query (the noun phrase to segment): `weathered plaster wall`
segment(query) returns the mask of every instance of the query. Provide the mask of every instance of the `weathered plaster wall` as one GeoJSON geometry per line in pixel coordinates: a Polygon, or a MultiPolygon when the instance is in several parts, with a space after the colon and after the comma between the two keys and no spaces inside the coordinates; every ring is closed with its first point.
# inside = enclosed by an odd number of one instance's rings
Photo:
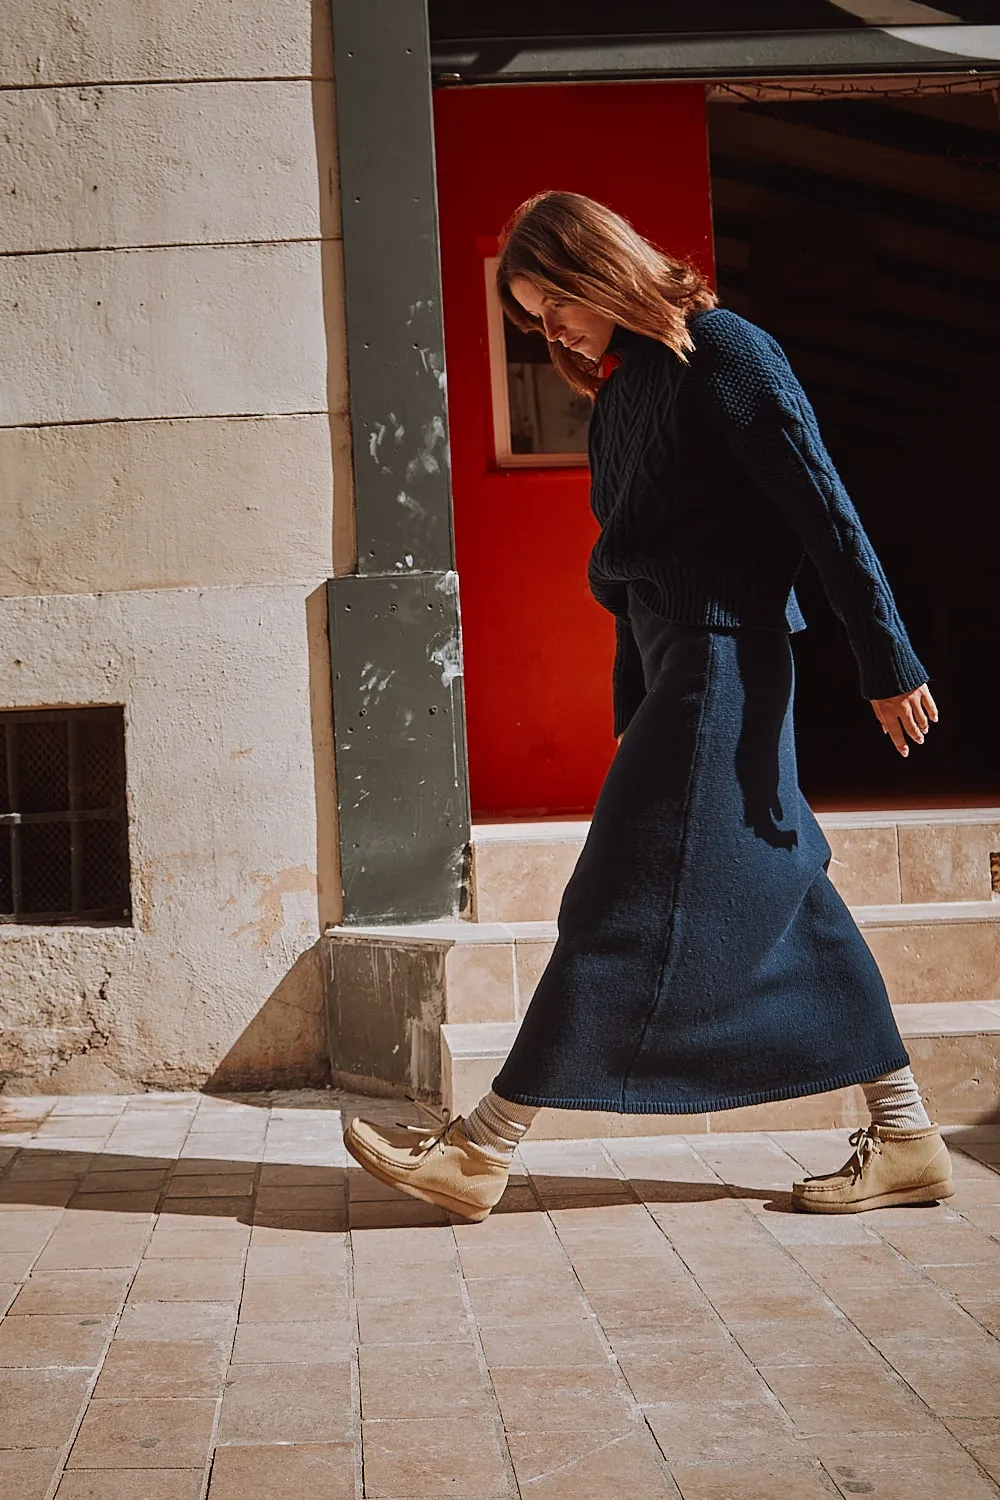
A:
{"type": "Polygon", "coordinates": [[[322,1080],[327,1066],[317,934],[340,914],[323,579],[354,566],[339,204],[328,11],[322,0],[243,5],[237,20],[227,0],[9,0],[0,70],[0,336],[7,371],[0,402],[0,706],[124,703],[135,926],[130,929],[0,927],[0,1081],[9,1091],[322,1080]]]}

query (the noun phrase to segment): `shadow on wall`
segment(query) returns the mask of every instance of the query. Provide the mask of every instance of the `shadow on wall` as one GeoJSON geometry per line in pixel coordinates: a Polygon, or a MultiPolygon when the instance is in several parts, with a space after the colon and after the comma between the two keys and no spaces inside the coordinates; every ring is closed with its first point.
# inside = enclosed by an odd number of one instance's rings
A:
{"type": "Polygon", "coordinates": [[[297,959],[204,1084],[206,1093],[258,1089],[326,1087],[330,1080],[326,1016],[320,946],[317,942],[297,959]]]}

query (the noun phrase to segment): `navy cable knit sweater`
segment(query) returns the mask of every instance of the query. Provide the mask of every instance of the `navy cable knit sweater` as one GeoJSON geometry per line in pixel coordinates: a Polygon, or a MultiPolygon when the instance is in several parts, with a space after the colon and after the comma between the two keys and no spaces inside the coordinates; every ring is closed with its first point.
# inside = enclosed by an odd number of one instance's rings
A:
{"type": "Polygon", "coordinates": [[[618,646],[614,674],[615,735],[621,734],[644,697],[642,668],[628,618],[628,587],[651,611],[672,622],[721,629],[742,627],[794,632],[805,627],[792,587],[806,552],[815,563],[830,601],[845,627],[860,669],[862,695],[870,699],[893,696],[924,684],[928,674],[910,645],[885,575],[821,439],[814,413],[780,346],[766,332],[726,309],[697,314],[690,326],[696,348],[685,365],[661,342],[618,328],[609,348],[621,361],[597,395],[590,426],[591,504],[602,529],[588,566],[594,598],[616,616],[618,646]]]}

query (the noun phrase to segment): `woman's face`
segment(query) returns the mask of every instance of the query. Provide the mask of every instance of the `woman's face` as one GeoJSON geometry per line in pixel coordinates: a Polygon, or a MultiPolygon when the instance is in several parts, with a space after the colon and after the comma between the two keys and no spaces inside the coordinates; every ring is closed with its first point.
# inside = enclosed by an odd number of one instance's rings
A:
{"type": "Polygon", "coordinates": [[[528,314],[539,319],[549,342],[558,342],[592,360],[599,360],[606,351],[615,327],[614,321],[579,301],[544,292],[526,276],[515,276],[510,283],[511,293],[528,314]]]}

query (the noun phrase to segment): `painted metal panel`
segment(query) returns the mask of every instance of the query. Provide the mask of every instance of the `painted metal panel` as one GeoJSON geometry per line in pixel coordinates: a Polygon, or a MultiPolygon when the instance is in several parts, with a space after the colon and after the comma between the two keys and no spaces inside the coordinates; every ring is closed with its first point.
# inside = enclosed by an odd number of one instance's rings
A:
{"type": "Polygon", "coordinates": [[[424,4],[409,0],[333,0],[335,64],[347,306],[347,325],[359,562],[361,574],[445,570],[453,566],[443,340],[428,45],[424,4]]]}
{"type": "Polygon", "coordinates": [[[410,921],[455,916],[464,902],[469,820],[457,586],[453,545],[426,5],[410,0],[332,0],[359,574],[329,582],[329,605],[345,922],[410,921]]]}
{"type": "Polygon", "coordinates": [[[452,570],[376,578],[351,576],[327,581],[333,682],[335,746],[345,923],[413,922],[458,915],[464,900],[470,824],[469,820],[457,575],[452,570]]]}

